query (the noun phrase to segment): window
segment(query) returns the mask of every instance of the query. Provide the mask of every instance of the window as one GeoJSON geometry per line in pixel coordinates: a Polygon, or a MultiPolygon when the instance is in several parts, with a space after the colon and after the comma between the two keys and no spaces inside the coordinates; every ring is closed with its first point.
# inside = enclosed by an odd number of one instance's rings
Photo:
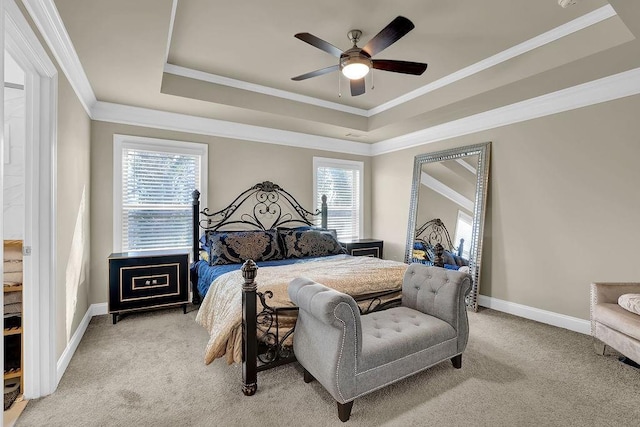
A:
{"type": "Polygon", "coordinates": [[[363,206],[363,162],[313,157],[314,171],[314,198],[316,206],[320,206],[322,194],[327,196],[328,212],[328,228],[337,230],[338,237],[342,242],[357,239],[362,236],[363,220],[362,210],[363,206]]]}
{"type": "Polygon", "coordinates": [[[469,259],[470,255],[471,242],[472,232],[472,225],[473,217],[460,210],[458,210],[458,214],[455,231],[454,246],[457,248],[460,242],[460,239],[464,239],[462,257],[469,259]]]}
{"type": "Polygon", "coordinates": [[[192,191],[197,188],[201,193],[201,204],[206,207],[207,145],[184,142],[118,135],[114,135],[114,251],[136,251],[166,249],[190,249],[192,245],[192,191]]]}

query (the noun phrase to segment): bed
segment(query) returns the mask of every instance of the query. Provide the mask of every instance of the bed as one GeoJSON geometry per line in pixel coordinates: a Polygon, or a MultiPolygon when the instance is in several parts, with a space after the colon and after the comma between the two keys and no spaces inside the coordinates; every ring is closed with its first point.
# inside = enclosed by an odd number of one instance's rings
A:
{"type": "Polygon", "coordinates": [[[202,256],[191,267],[191,278],[194,304],[201,304],[195,320],[211,334],[205,353],[205,364],[225,356],[228,363],[242,363],[244,395],[254,394],[257,388],[257,372],[295,360],[291,344],[298,310],[289,299],[287,293],[288,283],[296,277],[307,277],[351,295],[359,302],[362,312],[381,310],[398,304],[403,277],[407,264],[367,257],[355,257],[345,254],[333,230],[327,230],[327,216],[326,197],[322,197],[322,208],[312,211],[303,208],[290,193],[270,181],[264,181],[244,191],[222,210],[214,212],[199,207],[199,194],[195,190],[193,200],[193,252],[202,256]]]}
{"type": "Polygon", "coordinates": [[[434,218],[417,227],[415,232],[411,262],[437,266],[456,270],[469,265],[469,260],[462,256],[464,245],[464,239],[461,238],[457,248],[453,244],[450,235],[445,225],[442,220],[438,218],[434,218]]]}

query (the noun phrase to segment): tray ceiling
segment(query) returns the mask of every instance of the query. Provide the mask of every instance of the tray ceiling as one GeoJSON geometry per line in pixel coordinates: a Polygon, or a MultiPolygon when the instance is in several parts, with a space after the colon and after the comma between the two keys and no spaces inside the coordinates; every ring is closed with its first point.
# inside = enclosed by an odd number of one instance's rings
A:
{"type": "Polygon", "coordinates": [[[425,127],[581,83],[585,80],[574,68],[576,63],[589,63],[591,71],[584,74],[595,79],[639,64],[619,65],[597,61],[598,55],[636,39],[623,18],[604,0],[583,0],[571,7],[561,9],[556,0],[471,0],[451,2],[416,0],[394,3],[370,0],[306,2],[303,7],[289,1],[237,2],[202,0],[83,0],[54,0],[98,100],[371,143],[425,127]],[[428,70],[420,77],[373,70],[373,83],[368,77],[366,94],[353,98],[349,93],[347,81],[336,72],[297,83],[290,77],[335,64],[337,59],[293,37],[297,32],[309,32],[345,50],[351,46],[346,34],[351,29],[363,30],[360,47],[398,15],[407,16],[416,28],[374,58],[428,62],[428,70]]]}

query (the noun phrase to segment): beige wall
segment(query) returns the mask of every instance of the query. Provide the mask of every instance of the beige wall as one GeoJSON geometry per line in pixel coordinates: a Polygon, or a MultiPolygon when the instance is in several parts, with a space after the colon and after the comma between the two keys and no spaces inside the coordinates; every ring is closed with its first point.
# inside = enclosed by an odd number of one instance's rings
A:
{"type": "Polygon", "coordinates": [[[57,357],[60,357],[89,307],[88,299],[90,278],[89,271],[90,249],[90,130],[91,122],[63,73],[59,73],[58,104],[56,226],[56,277],[57,349],[57,357]]]}
{"type": "Polygon", "coordinates": [[[637,225],[640,200],[637,186],[640,181],[640,168],[637,163],[640,156],[640,121],[636,118],[640,107],[640,96],[635,96],[436,143],[379,156],[373,158],[373,235],[385,240],[385,253],[388,258],[402,260],[405,246],[413,161],[415,155],[448,148],[492,141],[490,177],[480,293],[487,296],[584,319],[589,319],[589,284],[594,281],[637,281],[640,271],[635,249],[640,239],[640,229],[637,225]]]}
{"type": "Polygon", "coordinates": [[[293,195],[305,207],[313,206],[313,189],[312,160],[314,156],[364,161],[364,208],[365,218],[364,229],[365,237],[370,237],[371,223],[371,159],[366,157],[246,141],[229,139],[94,121],[91,128],[91,180],[92,184],[91,199],[91,281],[90,303],[102,303],[107,301],[108,275],[107,258],[113,249],[113,134],[122,134],[194,142],[207,143],[209,152],[208,205],[211,209],[221,209],[230,203],[238,194],[257,182],[269,180],[279,184],[293,195]]]}
{"type": "Polygon", "coordinates": [[[88,299],[90,278],[89,273],[89,200],[90,184],[89,179],[90,119],[50,50],[21,2],[16,2],[51,60],[58,69],[57,149],[55,166],[56,178],[56,194],[55,267],[56,303],[55,307],[56,321],[56,359],[61,356],[89,307],[88,299]]]}

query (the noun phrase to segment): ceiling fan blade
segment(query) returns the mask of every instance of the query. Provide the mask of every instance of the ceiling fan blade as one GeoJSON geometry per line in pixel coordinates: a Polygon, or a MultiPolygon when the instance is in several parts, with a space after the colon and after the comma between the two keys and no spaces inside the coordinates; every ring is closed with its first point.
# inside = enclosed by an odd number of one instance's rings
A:
{"type": "Polygon", "coordinates": [[[365,93],[365,80],[366,79],[363,78],[355,80],[350,80],[350,84],[351,94],[352,96],[356,96],[361,95],[365,93]]]}
{"type": "Polygon", "coordinates": [[[400,73],[416,75],[422,75],[427,68],[427,64],[423,63],[405,61],[389,60],[372,60],[373,68],[376,69],[393,72],[400,73]]]}
{"type": "Polygon", "coordinates": [[[331,44],[309,33],[297,33],[294,37],[330,54],[334,56],[339,58],[343,52],[339,49],[331,44]]]}
{"type": "Polygon", "coordinates": [[[373,56],[379,53],[400,39],[415,27],[413,23],[408,19],[402,16],[398,16],[389,24],[368,42],[368,43],[361,49],[371,56],[373,56]]]}
{"type": "Polygon", "coordinates": [[[314,77],[329,73],[335,71],[339,70],[339,65],[335,65],[320,69],[297,76],[292,78],[292,80],[297,81],[303,80],[314,77]]]}

